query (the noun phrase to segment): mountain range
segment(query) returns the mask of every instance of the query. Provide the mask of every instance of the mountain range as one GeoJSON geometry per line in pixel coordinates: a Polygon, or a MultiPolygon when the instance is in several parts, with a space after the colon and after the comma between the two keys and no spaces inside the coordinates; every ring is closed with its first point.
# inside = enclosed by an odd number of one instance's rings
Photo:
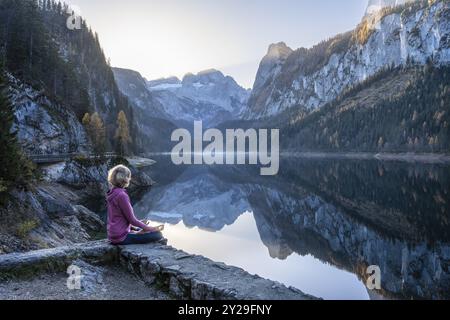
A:
{"type": "Polygon", "coordinates": [[[365,18],[355,30],[336,36],[309,49],[303,48],[292,51],[282,43],[271,46],[267,55],[261,63],[246,115],[249,118],[260,118],[274,116],[292,107],[305,112],[317,109],[334,100],[346,90],[366,80],[386,68],[404,66],[409,62],[418,65],[425,65],[428,60],[432,60],[435,65],[447,65],[450,61],[449,35],[450,31],[448,1],[435,1],[432,5],[422,1],[415,1],[407,8],[403,6],[389,8],[374,22],[369,18],[365,18]]]}
{"type": "Polygon", "coordinates": [[[202,120],[205,126],[213,126],[227,120],[239,119],[246,108],[250,92],[239,86],[232,77],[226,76],[221,72],[213,69],[200,72],[196,75],[192,74],[185,75],[182,80],[175,77],[148,81],[139,74],[131,70],[113,69],[120,88],[129,98],[132,103],[141,108],[146,105],[151,111],[157,115],[181,125],[191,123],[197,120],[202,120]],[[125,77],[129,80],[124,81],[125,77]]]}
{"type": "MultiPolygon", "coordinates": [[[[447,1],[371,0],[360,24],[353,30],[324,41],[310,48],[292,49],[283,42],[270,45],[267,53],[261,61],[251,92],[244,90],[230,77],[226,77],[218,70],[207,70],[196,75],[188,74],[182,80],[172,78],[147,81],[140,77],[142,97],[130,94],[126,84],[119,83],[120,89],[138,106],[144,103],[140,100],[151,101],[151,110],[178,125],[184,125],[200,118],[210,126],[224,127],[228,124],[248,126],[275,126],[282,128],[284,148],[295,151],[446,152],[450,149],[448,126],[449,118],[448,68],[450,61],[450,40],[449,5],[447,1]],[[355,117],[361,120],[355,124],[355,117]]],[[[115,70],[116,78],[120,78],[119,71],[115,70]]]]}
{"type": "Polygon", "coordinates": [[[29,0],[20,4],[12,0],[2,0],[0,4],[1,28],[10,31],[0,35],[1,49],[5,58],[16,114],[15,125],[24,148],[30,153],[76,152],[89,147],[89,139],[80,121],[84,114],[97,112],[103,118],[109,138],[107,149],[114,149],[114,133],[117,114],[124,109],[130,124],[133,152],[139,153],[170,150],[170,133],[177,127],[190,127],[195,120],[203,120],[205,127],[223,127],[225,123],[282,128],[282,143],[285,149],[296,151],[379,151],[446,152],[450,150],[449,132],[450,114],[449,106],[450,20],[449,2],[444,0],[390,1],[386,0],[370,1],[367,14],[355,29],[322,42],[310,48],[291,49],[283,42],[270,45],[260,64],[252,91],[242,88],[233,78],[213,69],[186,75],[181,79],[175,77],[148,81],[137,71],[110,67],[101,48],[98,36],[87,27],[84,21],[80,32],[73,32],[64,27],[67,16],[63,7],[54,1],[48,6],[29,0]],[[12,10],[17,13],[13,24],[6,26],[12,10]],[[33,35],[33,42],[26,40],[30,31],[33,35]]]}

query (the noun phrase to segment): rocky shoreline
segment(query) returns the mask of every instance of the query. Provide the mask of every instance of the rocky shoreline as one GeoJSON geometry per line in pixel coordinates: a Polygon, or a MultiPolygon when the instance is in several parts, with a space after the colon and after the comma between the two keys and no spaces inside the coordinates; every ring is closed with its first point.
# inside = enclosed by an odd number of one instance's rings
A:
{"type": "MultiPolygon", "coordinates": [[[[89,299],[100,300],[135,299],[170,299],[203,300],[207,299],[256,300],[309,300],[314,298],[294,288],[288,288],[281,284],[252,275],[241,269],[212,261],[202,256],[192,255],[161,244],[123,247],[111,246],[105,240],[94,241],[105,237],[105,224],[93,208],[85,203],[92,197],[100,201],[107,189],[106,180],[107,169],[115,163],[92,163],[88,160],[79,159],[43,168],[43,179],[30,190],[14,192],[8,208],[4,208],[3,227],[11,224],[11,228],[0,228],[0,299],[38,300],[42,299],[59,300],[89,299]],[[66,289],[67,269],[70,265],[77,265],[87,276],[82,282],[81,290],[75,291],[66,289]]],[[[134,183],[129,190],[132,194],[142,188],[148,189],[154,182],[145,172],[127,163],[132,169],[134,183]]]]}
{"type": "Polygon", "coordinates": [[[133,182],[129,191],[132,195],[148,189],[155,183],[143,170],[130,165],[125,159],[92,160],[86,159],[74,159],[65,163],[61,163],[41,168],[43,178],[32,185],[26,190],[14,190],[10,195],[10,199],[6,206],[0,208],[0,254],[58,247],[100,239],[105,237],[105,225],[99,214],[105,209],[104,197],[108,189],[107,180],[107,170],[120,162],[130,166],[133,176],[133,182]]]}
{"type": "MultiPolygon", "coordinates": [[[[84,299],[97,298],[99,294],[92,283],[102,284],[103,280],[98,281],[98,268],[107,268],[113,270],[120,268],[139,281],[144,282],[146,286],[161,291],[159,297],[192,300],[309,300],[317,299],[292,287],[288,288],[280,283],[264,279],[256,275],[252,275],[241,269],[212,261],[202,256],[191,255],[162,244],[143,245],[120,247],[110,245],[105,241],[99,241],[65,247],[21,253],[14,253],[0,256],[0,299],[11,299],[16,291],[20,291],[20,279],[31,283],[37,279],[46,279],[46,283],[39,283],[43,290],[59,285],[51,281],[52,276],[60,281],[66,281],[69,275],[63,276],[71,265],[79,267],[82,275],[86,276],[87,280],[81,282],[80,292],[85,292],[84,299]]],[[[60,295],[49,297],[53,300],[70,299],[71,290],[60,290],[60,295]]],[[[38,292],[28,290],[23,299],[46,299],[38,292]]],[[[118,277],[124,273],[117,271],[118,277]]],[[[133,292],[123,292],[132,296],[133,292]]],[[[104,294],[102,298],[109,299],[104,294]]]]}

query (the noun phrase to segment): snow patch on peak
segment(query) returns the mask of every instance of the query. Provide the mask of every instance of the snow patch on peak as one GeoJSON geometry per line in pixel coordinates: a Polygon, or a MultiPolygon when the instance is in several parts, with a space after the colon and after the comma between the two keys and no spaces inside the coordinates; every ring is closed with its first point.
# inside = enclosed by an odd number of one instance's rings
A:
{"type": "Polygon", "coordinates": [[[182,87],[182,84],[163,83],[162,83],[157,85],[151,86],[148,87],[150,91],[154,91],[169,90],[178,89],[182,87]]]}
{"type": "Polygon", "coordinates": [[[181,80],[174,76],[173,77],[156,79],[156,80],[147,81],[147,86],[150,91],[164,90],[178,88],[182,86],[181,80]]]}

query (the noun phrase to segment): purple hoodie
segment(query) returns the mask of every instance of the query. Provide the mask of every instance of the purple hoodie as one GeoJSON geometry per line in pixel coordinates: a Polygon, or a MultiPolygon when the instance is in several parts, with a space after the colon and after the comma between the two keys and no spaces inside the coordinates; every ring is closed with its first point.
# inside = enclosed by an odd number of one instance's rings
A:
{"type": "Polygon", "coordinates": [[[125,189],[119,188],[114,188],[107,193],[107,200],[108,222],[107,224],[108,238],[112,244],[118,244],[124,241],[128,234],[131,230],[131,226],[142,228],[146,231],[151,231],[150,227],[140,221],[136,218],[128,195],[125,189]]]}

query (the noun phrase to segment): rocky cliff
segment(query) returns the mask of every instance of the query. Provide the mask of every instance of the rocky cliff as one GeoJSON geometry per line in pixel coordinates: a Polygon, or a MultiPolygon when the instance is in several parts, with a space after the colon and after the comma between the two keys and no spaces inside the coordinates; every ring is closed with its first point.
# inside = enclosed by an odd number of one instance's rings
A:
{"type": "Polygon", "coordinates": [[[143,190],[147,190],[155,183],[146,173],[132,166],[124,159],[112,159],[106,160],[77,158],[67,162],[42,167],[42,179],[26,190],[13,190],[6,206],[0,208],[0,254],[18,251],[26,251],[45,248],[50,248],[84,242],[106,236],[106,227],[101,214],[106,208],[105,195],[108,189],[107,176],[108,169],[120,163],[128,165],[132,171],[133,179],[129,190],[131,197],[143,190]]]}
{"type": "Polygon", "coordinates": [[[15,116],[15,121],[13,129],[17,131],[19,140],[24,150],[28,154],[62,154],[84,152],[89,151],[89,142],[84,128],[78,120],[74,112],[53,101],[40,91],[35,90],[30,86],[23,83],[9,73],[10,95],[11,101],[14,106],[15,116]]]}
{"type": "Polygon", "coordinates": [[[104,223],[97,214],[78,204],[82,201],[79,196],[69,188],[53,182],[41,182],[29,190],[16,190],[12,192],[7,206],[0,208],[0,217],[1,221],[0,232],[0,255],[5,253],[26,251],[80,243],[95,239],[105,228],[104,223]]]}
{"type": "Polygon", "coordinates": [[[0,3],[0,51],[4,68],[10,75],[13,104],[16,109],[16,124],[21,140],[28,151],[42,153],[76,152],[87,148],[86,135],[80,123],[85,113],[99,113],[105,125],[107,133],[107,148],[113,149],[117,115],[121,111],[125,112],[130,124],[131,135],[135,138],[136,133],[134,129],[133,113],[126,98],[119,92],[111,69],[100,45],[98,36],[88,26],[85,20],[81,20],[80,30],[70,30],[66,25],[69,10],[65,4],[52,1],[45,2],[29,0],[19,1],[5,0],[0,3]]]}
{"type": "MultiPolygon", "coordinates": [[[[147,81],[139,72],[127,69],[119,68],[113,68],[114,75],[118,86],[122,93],[127,96],[135,108],[142,111],[147,115],[151,117],[165,119],[169,120],[169,115],[163,112],[163,108],[154,98],[149,89],[148,91],[147,81]]],[[[137,119],[139,122],[139,117],[137,119]]]]}
{"type": "MultiPolygon", "coordinates": [[[[261,118],[276,115],[290,108],[309,112],[318,108],[335,99],[346,90],[365,80],[390,66],[400,66],[408,64],[422,65],[431,60],[434,65],[448,65],[450,61],[450,10],[448,1],[436,0],[438,1],[415,1],[402,6],[383,10],[383,15],[372,19],[366,17],[356,30],[336,37],[309,49],[301,48],[291,53],[283,59],[276,59],[281,67],[274,68],[268,73],[266,64],[262,63],[256,83],[256,90],[252,94],[247,112],[245,114],[247,118],[261,118]]],[[[270,49],[269,54],[264,60],[270,60],[270,49]]],[[[285,49],[285,54],[290,51],[285,49]]]]}
{"type": "Polygon", "coordinates": [[[177,128],[172,118],[165,110],[160,101],[154,97],[153,93],[148,89],[147,80],[139,73],[132,70],[117,68],[113,68],[114,75],[118,86],[121,92],[128,98],[130,103],[133,107],[134,119],[134,123],[137,133],[136,141],[140,152],[166,152],[171,149],[170,144],[171,133],[177,128]]]}

